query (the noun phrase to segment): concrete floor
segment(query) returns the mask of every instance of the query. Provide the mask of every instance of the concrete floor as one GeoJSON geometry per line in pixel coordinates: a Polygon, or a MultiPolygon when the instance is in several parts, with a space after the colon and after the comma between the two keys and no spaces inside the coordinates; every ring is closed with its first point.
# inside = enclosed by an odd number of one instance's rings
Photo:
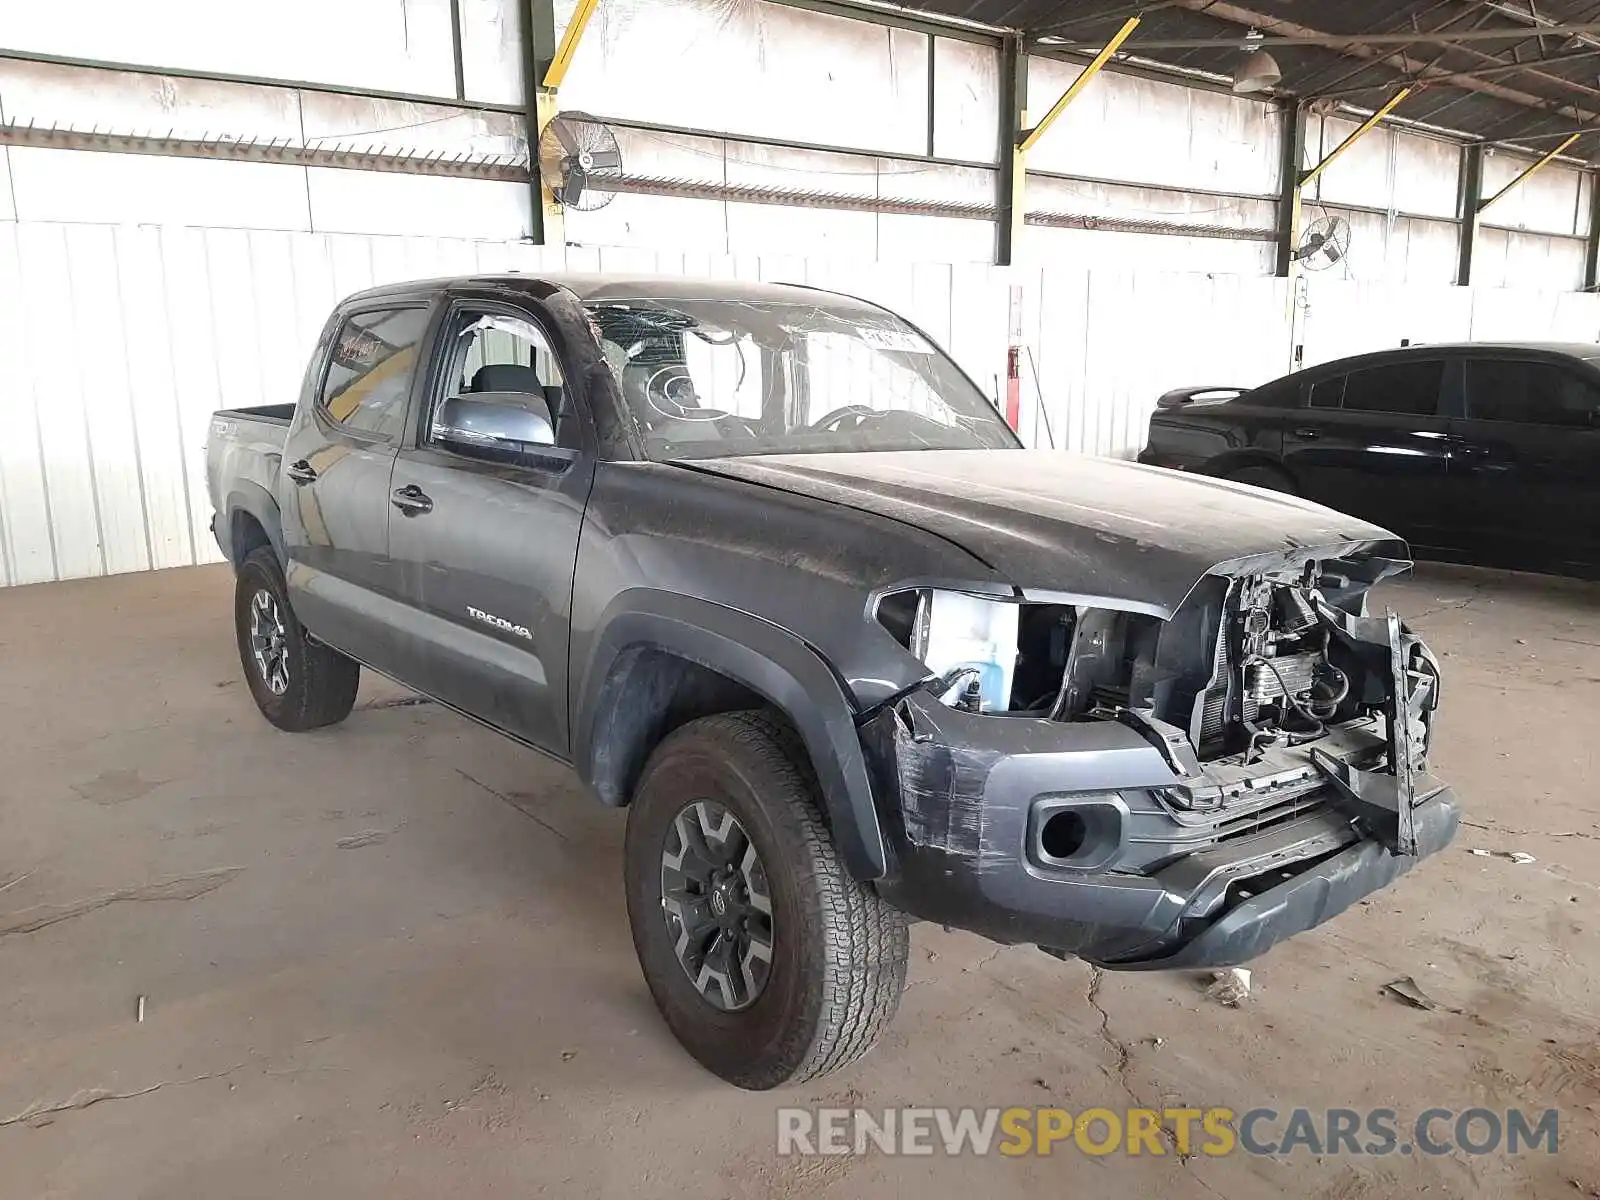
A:
{"type": "Polygon", "coordinates": [[[313,735],[280,735],[255,714],[234,651],[227,569],[209,568],[0,591],[0,1191],[5,1196],[721,1196],[864,1196],[914,1188],[922,1199],[1023,1194],[1178,1197],[1600,1196],[1600,808],[1593,781],[1600,716],[1600,587],[1435,569],[1387,593],[1442,653],[1447,696],[1435,766],[1467,799],[1471,824],[1453,847],[1385,894],[1255,963],[1255,994],[1237,1010],[1206,1000],[1191,975],[1108,975],[1095,993],[1087,967],[922,926],[914,930],[910,986],[888,1040],[856,1069],[787,1093],[744,1095],[705,1075],[675,1044],[653,1010],[634,961],[619,885],[622,815],[587,799],[564,771],[387,684],[372,680],[348,723],[313,735]],[[1393,1106],[1406,1118],[1429,1106],[1561,1107],[1561,1155],[1376,1159],[1088,1158],[1069,1150],[1045,1159],[777,1159],[774,1108],[783,1103],[1035,1105],[1393,1106]],[[1410,974],[1442,1007],[1419,1012],[1379,990],[1410,974]],[[1470,847],[1527,850],[1533,865],[1469,855],[1470,847]]]}

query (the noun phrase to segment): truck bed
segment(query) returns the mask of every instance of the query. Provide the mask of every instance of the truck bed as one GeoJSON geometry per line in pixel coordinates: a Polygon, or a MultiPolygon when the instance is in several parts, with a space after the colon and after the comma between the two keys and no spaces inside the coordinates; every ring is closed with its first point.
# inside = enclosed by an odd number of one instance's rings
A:
{"type": "Polygon", "coordinates": [[[213,415],[218,418],[241,418],[264,423],[288,426],[294,414],[296,406],[292,403],[287,403],[219,410],[213,415]]]}
{"type": "MultiPolygon", "coordinates": [[[[295,409],[295,404],[276,404],[215,411],[212,417],[206,448],[207,487],[215,512],[228,512],[239,506],[241,496],[251,498],[249,507],[276,515],[275,500],[282,459],[282,450],[295,409]]],[[[220,547],[228,554],[228,528],[217,530],[220,547]]]]}

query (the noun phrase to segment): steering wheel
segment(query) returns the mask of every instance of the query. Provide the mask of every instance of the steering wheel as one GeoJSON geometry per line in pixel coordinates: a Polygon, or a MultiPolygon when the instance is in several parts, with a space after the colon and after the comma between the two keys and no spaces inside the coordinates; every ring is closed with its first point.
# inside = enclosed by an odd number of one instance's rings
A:
{"type": "Polygon", "coordinates": [[[847,432],[856,430],[869,420],[880,415],[877,411],[868,405],[858,404],[851,404],[836,408],[810,424],[807,429],[822,432],[847,432]]]}

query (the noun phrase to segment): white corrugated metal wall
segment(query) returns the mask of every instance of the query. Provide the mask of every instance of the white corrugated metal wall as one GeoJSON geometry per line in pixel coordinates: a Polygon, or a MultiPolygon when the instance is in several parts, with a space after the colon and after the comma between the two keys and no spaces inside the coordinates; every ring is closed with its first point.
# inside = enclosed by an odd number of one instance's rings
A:
{"type": "MultiPolygon", "coordinates": [[[[1454,289],[1457,145],[1389,128],[1373,132],[1319,178],[1308,211],[1348,215],[1356,240],[1337,268],[1290,285],[1268,276],[1279,116],[1259,101],[1106,71],[1030,154],[1030,209],[1100,219],[1176,222],[1178,233],[1030,226],[1023,268],[991,268],[994,225],[973,217],[883,213],[625,193],[600,212],[568,215],[565,251],[517,244],[531,217],[523,183],[0,145],[0,585],[180,565],[213,557],[199,455],[213,408],[291,398],[315,330],[336,297],[376,282],[442,272],[563,266],[800,280],[866,295],[907,312],[942,340],[990,394],[998,392],[1014,312],[1024,345],[1022,435],[1035,445],[1123,455],[1136,450],[1159,392],[1192,383],[1255,384],[1289,369],[1299,342],[1306,362],[1413,341],[1496,336],[1597,338],[1600,300],[1578,294],[1590,180],[1554,165],[1490,210],[1479,243],[1479,281],[1520,290],[1454,289]]],[[[614,119],[630,173],[881,198],[989,204],[994,196],[998,53],[951,30],[932,36],[759,0],[606,0],[563,88],[563,103],[614,119]]],[[[135,14],[118,0],[66,0],[54,6],[0,5],[0,45],[29,53],[108,56],[167,69],[264,74],[306,85],[0,60],[0,121],[319,147],[506,155],[522,150],[517,0],[462,0],[463,99],[455,103],[447,0],[292,0],[246,30],[209,20],[200,0],[151,0],[135,14]]],[[[1074,78],[1076,66],[1036,56],[1029,81],[1036,109],[1074,78]]],[[[1334,116],[1317,123],[1307,157],[1339,141],[1351,125],[1334,116]]],[[[1496,155],[1486,161],[1487,188],[1511,178],[1520,161],[1496,155]]]]}
{"type": "MultiPolygon", "coordinates": [[[[977,264],[898,264],[573,247],[563,252],[515,243],[291,232],[22,222],[0,225],[0,584],[20,584],[213,561],[202,452],[213,409],[290,401],[326,311],[344,294],[383,282],[481,270],[615,270],[804,282],[865,295],[907,314],[946,346],[992,396],[1004,369],[1013,292],[1020,302],[1025,346],[1023,436],[1036,446],[1127,456],[1140,448],[1155,397],[1168,388],[1200,382],[1254,384],[1289,369],[1292,337],[1286,281],[1267,278],[1034,268],[1009,270],[977,264]]],[[[1595,340],[1600,334],[1600,296],[1339,282],[1309,279],[1302,331],[1308,362],[1412,339],[1555,336],[1595,340]]]]}

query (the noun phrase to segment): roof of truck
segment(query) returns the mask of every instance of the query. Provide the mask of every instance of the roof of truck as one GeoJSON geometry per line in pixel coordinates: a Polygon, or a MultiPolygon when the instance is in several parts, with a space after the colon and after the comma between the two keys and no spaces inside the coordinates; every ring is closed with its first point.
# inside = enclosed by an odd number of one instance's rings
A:
{"type": "Polygon", "coordinates": [[[348,302],[464,287],[516,290],[527,289],[530,284],[553,284],[568,289],[584,302],[631,299],[730,300],[755,303],[815,305],[825,297],[831,306],[838,302],[876,309],[868,302],[855,297],[798,284],[640,274],[510,272],[506,273],[484,273],[401,282],[368,289],[346,298],[348,302]]]}

